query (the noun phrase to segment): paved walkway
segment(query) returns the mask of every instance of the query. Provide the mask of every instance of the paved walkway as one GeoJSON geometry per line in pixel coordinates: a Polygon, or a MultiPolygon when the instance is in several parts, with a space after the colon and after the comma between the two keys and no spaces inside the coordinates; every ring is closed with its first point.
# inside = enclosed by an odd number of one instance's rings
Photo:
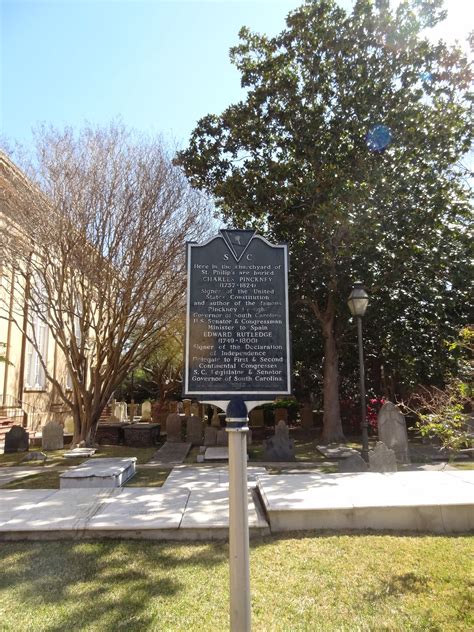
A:
{"type": "MultiPolygon", "coordinates": [[[[461,532],[474,529],[474,471],[420,471],[385,474],[367,473],[345,474],[299,473],[270,476],[264,468],[250,466],[248,470],[249,488],[249,525],[251,535],[290,530],[354,529],[403,530],[440,533],[461,532]]],[[[69,490],[0,490],[0,539],[40,539],[109,537],[188,540],[226,538],[228,534],[228,467],[194,467],[180,466],[174,468],[162,488],[79,489],[69,490]]]]}

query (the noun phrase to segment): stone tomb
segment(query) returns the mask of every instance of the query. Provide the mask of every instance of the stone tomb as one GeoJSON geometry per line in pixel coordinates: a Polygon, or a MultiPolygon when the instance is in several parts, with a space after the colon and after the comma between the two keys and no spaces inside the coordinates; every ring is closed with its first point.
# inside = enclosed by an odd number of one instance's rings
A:
{"type": "Polygon", "coordinates": [[[410,462],[408,448],[408,441],[406,425],[404,416],[396,405],[387,401],[383,405],[378,414],[377,420],[378,428],[378,439],[382,442],[390,449],[394,450],[397,462],[406,464],[410,462]]]}
{"type": "Polygon", "coordinates": [[[10,430],[6,433],[5,438],[4,449],[4,453],[14,453],[19,452],[28,451],[29,447],[29,433],[25,431],[22,427],[17,425],[13,425],[10,430]]]}
{"type": "Polygon", "coordinates": [[[47,451],[60,450],[64,448],[64,430],[62,425],[55,421],[51,421],[45,425],[42,429],[42,449],[47,451]]]}
{"type": "Polygon", "coordinates": [[[115,488],[120,487],[135,474],[137,457],[130,457],[128,458],[101,458],[93,459],[76,467],[71,468],[60,475],[60,489],[93,488],[115,488]]]}

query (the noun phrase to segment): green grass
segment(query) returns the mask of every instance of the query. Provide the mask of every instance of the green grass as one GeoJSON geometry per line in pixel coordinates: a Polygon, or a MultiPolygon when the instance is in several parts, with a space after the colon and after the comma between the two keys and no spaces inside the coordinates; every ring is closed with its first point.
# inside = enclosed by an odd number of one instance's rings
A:
{"type": "Polygon", "coordinates": [[[171,469],[151,468],[141,468],[136,471],[135,476],[125,483],[125,487],[161,487],[170,473],[171,469]]]}
{"type": "MultiPolygon", "coordinates": [[[[420,632],[464,632],[473,626],[469,589],[471,542],[468,537],[361,535],[328,535],[300,534],[283,537],[270,536],[251,543],[252,628],[254,632],[346,632],[361,631],[420,632]]],[[[126,631],[174,632],[193,630],[201,632],[225,632],[228,628],[228,546],[224,543],[168,543],[125,541],[77,541],[73,542],[3,543],[0,548],[0,616],[2,632],[62,632],[66,630],[107,632],[126,631]]]]}
{"type": "Polygon", "coordinates": [[[3,486],[1,489],[59,489],[59,477],[61,472],[57,470],[52,469],[50,470],[44,470],[34,475],[22,478],[3,486]]]}
{"type": "MultiPolygon", "coordinates": [[[[61,472],[56,469],[43,470],[30,476],[14,481],[2,487],[2,489],[59,489],[59,477],[61,472]]],[[[136,487],[161,487],[171,470],[168,469],[150,468],[138,469],[135,476],[126,483],[125,486],[136,487]]]]}
{"type": "MultiPolygon", "coordinates": [[[[87,458],[137,457],[137,464],[147,463],[157,451],[158,446],[146,448],[136,448],[124,446],[99,446],[93,456],[87,458]]],[[[13,466],[20,465],[23,467],[43,467],[43,463],[32,461],[21,463],[22,459],[26,456],[27,452],[19,452],[21,453],[4,454],[0,454],[0,466],[13,466]]],[[[47,458],[46,465],[55,465],[68,466],[78,464],[88,459],[81,458],[77,459],[68,459],[64,458],[64,453],[70,451],[67,447],[66,449],[53,451],[46,451],[47,458]]],[[[41,451],[40,447],[36,448],[31,448],[30,451],[41,451]]]]}

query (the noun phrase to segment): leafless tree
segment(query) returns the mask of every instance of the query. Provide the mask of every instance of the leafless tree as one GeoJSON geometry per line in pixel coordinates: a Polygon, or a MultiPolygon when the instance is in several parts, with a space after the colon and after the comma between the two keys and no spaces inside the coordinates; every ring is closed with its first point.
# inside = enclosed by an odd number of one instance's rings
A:
{"type": "Polygon", "coordinates": [[[2,207],[7,229],[2,231],[4,255],[23,280],[17,298],[16,322],[39,352],[39,342],[31,325],[33,314],[45,324],[64,355],[69,375],[69,387],[42,364],[60,399],[70,408],[74,421],[74,442],[92,442],[101,413],[117,387],[131,370],[156,352],[167,326],[183,308],[185,283],[184,256],[186,239],[202,240],[210,225],[207,201],[190,188],[181,172],[173,165],[160,140],[138,137],[120,124],[114,123],[104,128],[86,127],[79,132],[41,128],[36,135],[36,157],[29,181],[18,182],[12,195],[3,196],[2,207]],[[24,319],[24,305],[28,305],[28,318],[24,319]]]}

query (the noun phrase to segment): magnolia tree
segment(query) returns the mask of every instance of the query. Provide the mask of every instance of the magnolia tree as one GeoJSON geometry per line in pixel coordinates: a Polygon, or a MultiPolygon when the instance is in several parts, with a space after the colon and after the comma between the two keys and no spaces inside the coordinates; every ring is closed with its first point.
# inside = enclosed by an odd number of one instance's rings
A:
{"type": "Polygon", "coordinates": [[[209,115],[198,121],[187,148],[177,156],[194,186],[213,194],[224,217],[236,227],[252,227],[290,245],[290,289],[294,311],[292,325],[297,377],[320,382],[324,403],[323,441],[343,440],[339,399],[340,354],[357,358],[354,330],[350,331],[346,301],[353,280],[362,278],[371,294],[370,335],[373,352],[386,360],[386,371],[430,369],[444,338],[455,333],[466,309],[468,193],[460,160],[468,150],[472,139],[470,83],[473,79],[466,57],[459,49],[429,42],[423,31],[443,19],[442,0],[407,0],[394,7],[386,0],[357,0],[349,13],[332,0],[310,0],[288,15],[286,28],[273,38],[241,29],[239,44],[231,50],[231,59],[241,74],[245,97],[219,115],[209,115]]]}
{"type": "Polygon", "coordinates": [[[34,184],[20,183],[6,208],[7,231],[3,231],[3,247],[7,261],[15,268],[21,281],[16,297],[15,322],[37,350],[47,377],[53,384],[59,397],[70,410],[74,420],[74,442],[92,442],[101,413],[117,387],[131,370],[156,353],[162,343],[168,326],[182,309],[185,284],[184,256],[186,240],[203,239],[210,223],[206,200],[192,190],[178,168],[172,165],[160,141],[137,137],[116,123],[104,128],[86,127],[77,134],[72,130],[41,129],[37,135],[35,167],[28,175],[34,184]],[[64,380],[53,374],[42,358],[39,322],[48,329],[65,358],[68,374],[64,380]]]}

